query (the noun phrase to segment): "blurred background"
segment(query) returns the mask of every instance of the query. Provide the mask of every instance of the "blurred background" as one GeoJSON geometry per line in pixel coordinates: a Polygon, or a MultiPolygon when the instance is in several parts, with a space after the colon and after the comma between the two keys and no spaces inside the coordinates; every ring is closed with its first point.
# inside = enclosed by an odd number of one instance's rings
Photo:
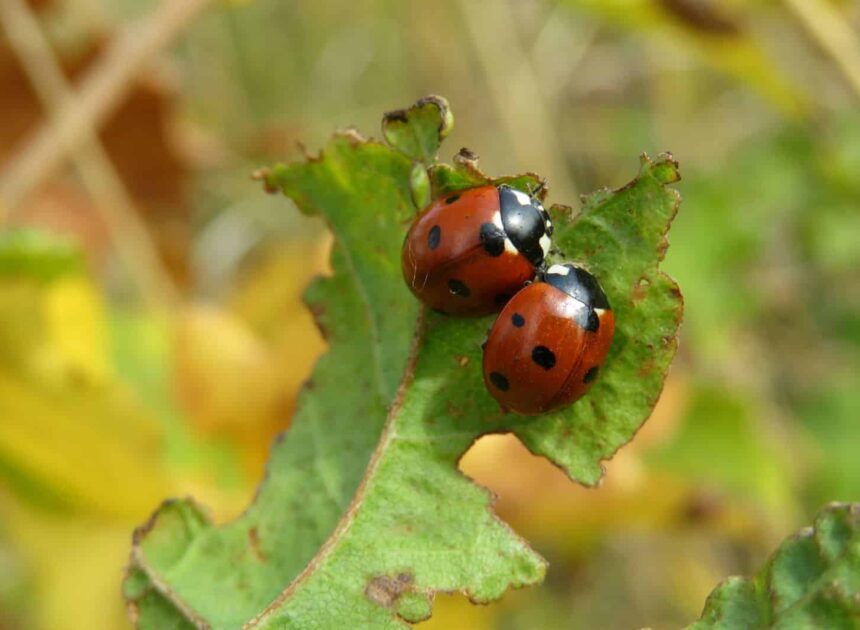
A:
{"type": "Polygon", "coordinates": [[[827,501],[860,499],[860,2],[826,0],[414,0],[234,0],[0,0],[0,629],[127,628],[119,587],[132,532],[166,495],[194,494],[223,521],[242,510],[253,496],[274,434],[288,426],[296,393],[324,346],[299,298],[310,277],[326,269],[328,238],[319,222],[301,217],[288,200],[266,196],[248,178],[258,165],[315,152],[333,129],[353,125],[376,136],[381,114],[432,92],[448,97],[457,123],[442,158],[468,145],[493,175],[533,169],[549,178],[551,201],[575,205],[578,194],[627,182],[636,172],[639,153],[672,150],[682,165],[684,203],[673,228],[665,269],[678,280],[687,299],[681,346],[657,409],[636,439],[613,459],[600,489],[581,489],[509,437],[485,437],[462,459],[462,470],[499,494],[498,512],[552,563],[544,586],[508,594],[492,607],[473,607],[461,596],[439,595],[429,628],[676,628],[697,618],[708,592],[727,575],[754,571],[780,540],[803,524],[827,501]]]}

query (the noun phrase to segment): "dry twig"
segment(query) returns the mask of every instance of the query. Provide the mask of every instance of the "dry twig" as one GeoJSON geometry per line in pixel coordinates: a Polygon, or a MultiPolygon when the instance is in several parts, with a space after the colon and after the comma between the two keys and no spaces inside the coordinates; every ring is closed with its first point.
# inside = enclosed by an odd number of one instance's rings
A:
{"type": "Polygon", "coordinates": [[[132,200],[98,138],[96,131],[98,125],[118,104],[127,92],[138,71],[154,52],[166,45],[209,0],[166,1],[154,15],[142,25],[120,38],[85,82],[76,99],[32,11],[24,0],[0,0],[0,17],[11,44],[48,112],[50,120],[0,178],[0,203],[11,213],[24,198],[59,166],[66,154],[72,159],[84,184],[101,212],[119,254],[147,304],[158,310],[175,305],[180,296],[164,266],[132,200]]]}

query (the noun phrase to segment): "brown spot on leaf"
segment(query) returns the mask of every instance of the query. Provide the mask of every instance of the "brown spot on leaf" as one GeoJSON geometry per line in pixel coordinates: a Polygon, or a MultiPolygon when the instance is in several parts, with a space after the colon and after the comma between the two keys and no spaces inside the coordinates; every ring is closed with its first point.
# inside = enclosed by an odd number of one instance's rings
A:
{"type": "Polygon", "coordinates": [[[645,298],[651,283],[649,279],[642,276],[637,281],[632,292],[632,301],[634,304],[645,298]]]}
{"type": "Polygon", "coordinates": [[[460,367],[464,367],[468,365],[471,359],[467,356],[461,356],[456,358],[457,362],[457,363],[460,367]]]}
{"type": "Polygon", "coordinates": [[[395,577],[387,576],[378,576],[373,578],[368,584],[365,590],[365,594],[370,600],[379,605],[386,607],[391,607],[403,593],[410,590],[414,579],[412,574],[406,572],[402,572],[395,577]]]}
{"type": "Polygon", "coordinates": [[[653,372],[655,368],[655,364],[653,358],[649,358],[641,365],[638,371],[638,376],[643,378],[649,375],[653,372]]]}
{"type": "Polygon", "coordinates": [[[461,408],[450,401],[450,400],[446,402],[446,407],[448,415],[454,418],[459,418],[463,416],[463,412],[461,408]]]}
{"type": "Polygon", "coordinates": [[[261,548],[259,535],[257,527],[251,527],[248,531],[248,537],[251,550],[259,562],[267,562],[267,557],[263,552],[261,548]]]}
{"type": "Polygon", "coordinates": [[[315,323],[320,332],[320,333],[324,340],[329,340],[329,330],[324,322],[327,310],[325,304],[321,302],[309,302],[307,305],[313,317],[315,323]]]}
{"type": "Polygon", "coordinates": [[[384,123],[395,122],[400,122],[404,123],[408,122],[407,110],[403,109],[398,110],[390,111],[384,114],[384,123]]]}

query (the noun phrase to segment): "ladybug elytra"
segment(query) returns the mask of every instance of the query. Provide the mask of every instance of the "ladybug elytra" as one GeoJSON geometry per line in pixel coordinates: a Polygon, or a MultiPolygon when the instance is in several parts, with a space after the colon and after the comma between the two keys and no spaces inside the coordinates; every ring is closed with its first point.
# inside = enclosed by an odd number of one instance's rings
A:
{"type": "Polygon", "coordinates": [[[548,214],[538,199],[506,185],[486,185],[453,193],[436,199],[417,216],[405,238],[402,253],[402,271],[407,284],[416,297],[433,309],[448,314],[466,316],[479,316],[498,311],[542,267],[549,251],[552,223],[548,214]]]}
{"type": "Polygon", "coordinates": [[[491,394],[504,408],[526,415],[540,414],[570,404],[584,395],[594,382],[609,350],[615,327],[614,316],[606,296],[595,277],[580,267],[570,264],[551,266],[538,281],[527,286],[514,295],[498,316],[484,345],[483,370],[485,384],[491,394]]]}

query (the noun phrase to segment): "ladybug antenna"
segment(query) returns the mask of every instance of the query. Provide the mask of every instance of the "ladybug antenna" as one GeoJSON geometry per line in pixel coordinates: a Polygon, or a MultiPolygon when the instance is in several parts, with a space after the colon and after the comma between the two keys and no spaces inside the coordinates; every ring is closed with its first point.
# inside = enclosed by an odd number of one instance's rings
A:
{"type": "Polygon", "coordinates": [[[545,179],[540,181],[539,185],[531,192],[531,197],[535,197],[543,191],[546,187],[546,181],[545,179]]]}

